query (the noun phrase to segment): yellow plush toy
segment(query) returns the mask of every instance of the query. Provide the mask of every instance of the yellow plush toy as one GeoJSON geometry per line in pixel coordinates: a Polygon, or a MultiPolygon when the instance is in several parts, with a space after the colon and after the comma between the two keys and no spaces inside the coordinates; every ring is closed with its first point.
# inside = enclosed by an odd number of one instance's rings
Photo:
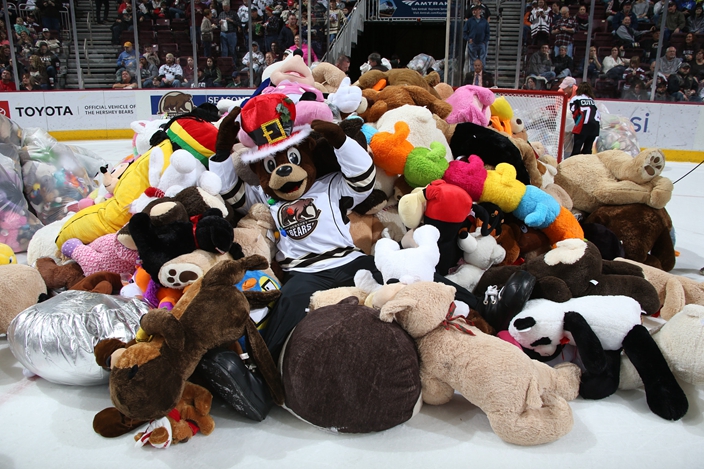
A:
{"type": "Polygon", "coordinates": [[[511,121],[513,117],[513,111],[510,104],[508,102],[505,97],[501,96],[496,98],[490,107],[491,113],[491,117],[490,121],[492,126],[497,130],[505,132],[510,136],[513,134],[511,121]]]}
{"type": "MultiPolygon", "coordinates": [[[[65,241],[71,238],[77,238],[85,244],[88,244],[101,236],[116,232],[128,222],[130,217],[129,205],[143,193],[150,185],[148,172],[151,149],[139,158],[126,169],[114,186],[112,197],[98,204],[85,208],[67,221],[57,236],[56,243],[59,250],[65,241]]],[[[157,147],[164,152],[164,165],[162,172],[169,164],[173,148],[170,140],[164,140],[157,147]]]]}
{"type": "Polygon", "coordinates": [[[18,262],[15,254],[11,247],[6,244],[0,243],[0,265],[17,264],[18,262]]]}

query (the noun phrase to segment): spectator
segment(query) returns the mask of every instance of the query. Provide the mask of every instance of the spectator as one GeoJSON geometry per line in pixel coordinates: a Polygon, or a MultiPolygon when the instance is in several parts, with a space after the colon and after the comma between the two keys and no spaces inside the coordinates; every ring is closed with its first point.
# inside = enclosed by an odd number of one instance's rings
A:
{"type": "Polygon", "coordinates": [[[379,70],[384,72],[389,70],[386,66],[382,64],[382,59],[380,54],[376,52],[372,52],[368,57],[367,63],[370,67],[370,70],[379,70]]]}
{"type": "MultiPolygon", "coordinates": [[[[263,18],[259,13],[259,9],[253,4],[251,11],[252,36],[252,40],[256,42],[261,45],[265,44],[264,43],[264,33],[263,18]]],[[[246,37],[248,38],[247,31],[244,31],[246,37]]]]}
{"type": "Polygon", "coordinates": [[[545,5],[545,0],[538,0],[537,5],[532,9],[530,17],[531,27],[532,44],[548,44],[550,37],[550,19],[549,12],[545,5]]]}
{"type": "Polygon", "coordinates": [[[644,101],[649,101],[649,93],[645,90],[645,86],[642,80],[635,80],[630,88],[624,91],[623,99],[629,100],[644,101]]]}
{"type": "Polygon", "coordinates": [[[565,96],[568,101],[574,96],[576,95],[577,86],[576,81],[573,77],[569,76],[563,79],[559,85],[559,90],[564,93],[565,96]]]}
{"type": "Polygon", "coordinates": [[[523,44],[526,45],[529,43],[529,40],[532,40],[531,35],[531,30],[532,24],[530,20],[532,10],[530,6],[528,6],[523,21],[523,44]]]}
{"type": "Polygon", "coordinates": [[[597,54],[597,50],[595,46],[590,46],[590,49],[588,63],[588,76],[587,74],[589,80],[594,80],[599,77],[599,74],[602,73],[602,65],[598,58],[597,54]]]}
{"type": "Polygon", "coordinates": [[[2,68],[11,67],[12,63],[11,52],[9,45],[3,45],[0,49],[0,67],[2,68]]]}
{"type": "Polygon", "coordinates": [[[591,85],[587,82],[583,82],[577,87],[576,94],[569,102],[569,108],[573,115],[575,125],[572,131],[574,138],[573,148],[571,156],[582,154],[591,154],[593,142],[599,134],[600,128],[600,115],[595,102],[595,97],[591,85]]]}
{"type": "Polygon", "coordinates": [[[8,47],[10,43],[6,32],[4,29],[0,29],[0,46],[8,45],[8,47]]]}
{"type": "Polygon", "coordinates": [[[214,39],[213,31],[218,27],[212,23],[212,10],[206,9],[204,11],[203,18],[201,24],[201,39],[203,46],[204,55],[207,57],[211,57],[212,47],[212,43],[214,39]]]}
{"type": "Polygon", "coordinates": [[[528,90],[534,90],[538,89],[537,84],[536,78],[532,76],[530,76],[526,78],[526,80],[523,89],[528,90]]]}
{"type": "Polygon", "coordinates": [[[350,59],[347,55],[341,54],[338,58],[336,62],[336,66],[341,70],[347,74],[348,74],[350,65],[350,59]]]}
{"type": "Polygon", "coordinates": [[[154,46],[150,44],[144,47],[144,52],[143,56],[149,63],[154,65],[157,71],[160,65],[160,60],[158,55],[154,49],[154,46]]]}
{"type": "Polygon", "coordinates": [[[20,87],[20,91],[40,91],[41,89],[35,80],[31,76],[29,72],[22,73],[22,75],[20,87]]]}
{"type": "Polygon", "coordinates": [[[550,14],[549,12],[550,22],[551,26],[552,26],[559,20],[561,16],[560,9],[562,5],[561,5],[559,1],[554,1],[550,6],[550,14]]]}
{"type": "Polygon", "coordinates": [[[674,101],[670,93],[668,93],[668,80],[663,76],[658,76],[656,83],[656,89],[654,99],[656,101],[670,102],[674,101]]]}
{"type": "Polygon", "coordinates": [[[121,80],[117,83],[112,86],[113,89],[137,89],[137,84],[134,77],[127,70],[123,69],[121,73],[121,80]]]}
{"type": "Polygon", "coordinates": [[[124,12],[118,15],[115,21],[111,26],[112,36],[112,45],[119,45],[121,39],[121,35],[123,31],[128,31],[133,30],[132,17],[131,6],[128,5],[124,12]]]}
{"type": "Polygon", "coordinates": [[[553,61],[554,71],[556,78],[572,77],[572,70],[576,71],[574,62],[572,58],[567,54],[567,46],[559,46],[559,53],[555,57],[553,61]]]}
{"type": "Polygon", "coordinates": [[[484,71],[482,61],[479,59],[475,59],[473,63],[473,71],[470,72],[465,76],[464,85],[471,85],[483,87],[490,88],[494,86],[494,79],[492,74],[484,71]]]}
{"type": "Polygon", "coordinates": [[[119,4],[118,3],[117,13],[119,14],[123,13],[126,8],[128,4],[128,0],[121,0],[119,4]]]}
{"type": "Polygon", "coordinates": [[[553,66],[549,52],[550,48],[547,44],[543,44],[540,50],[534,53],[529,60],[528,67],[528,74],[530,75],[542,77],[549,81],[555,80],[556,74],[553,70],[553,66]]]}
{"type": "Polygon", "coordinates": [[[124,43],[124,49],[118,56],[116,64],[116,82],[121,81],[122,71],[127,70],[133,77],[136,74],[138,65],[135,51],[134,51],[132,43],[128,41],[124,43]]]}
{"type": "Polygon", "coordinates": [[[690,63],[692,76],[696,78],[699,82],[704,80],[704,48],[698,50],[695,56],[695,59],[690,63]]]}
{"type": "Polygon", "coordinates": [[[685,35],[685,40],[681,53],[683,61],[686,62],[691,63],[694,57],[695,52],[698,48],[695,43],[694,38],[694,34],[690,32],[685,35]]]}
{"type": "Polygon", "coordinates": [[[225,87],[230,88],[248,88],[248,76],[247,74],[237,70],[235,70],[232,75],[232,82],[225,87]]]}
{"type": "Polygon", "coordinates": [[[144,20],[151,21],[156,19],[153,14],[153,10],[151,2],[148,0],[139,0],[137,6],[137,11],[136,11],[138,22],[143,22],[144,20]]]}
{"type": "Polygon", "coordinates": [[[677,83],[678,88],[673,95],[676,101],[686,101],[697,102],[700,100],[697,93],[699,84],[696,79],[690,74],[691,70],[690,63],[684,62],[680,66],[677,74],[672,76],[672,81],[677,83]]]}
{"type": "Polygon", "coordinates": [[[17,37],[19,37],[22,32],[26,32],[29,36],[30,35],[30,31],[28,27],[26,25],[22,17],[18,16],[16,19],[14,26],[14,30],[17,37]]]}
{"type": "Polygon", "coordinates": [[[613,17],[621,11],[622,7],[622,0],[610,0],[607,4],[605,12],[607,16],[607,23],[612,24],[613,17]]]}
{"type": "Polygon", "coordinates": [[[49,29],[43,28],[41,33],[41,37],[36,41],[35,46],[37,50],[42,42],[46,44],[51,52],[58,55],[61,49],[61,42],[57,39],[51,37],[51,33],[49,29]]]}
{"type": "MultiPolygon", "coordinates": [[[[614,46],[611,50],[611,55],[606,57],[603,61],[602,66],[602,73],[607,73],[612,69],[617,66],[624,67],[625,71],[625,64],[620,55],[620,51],[618,47],[614,46]]],[[[619,75],[623,73],[622,71],[619,75]]]]}
{"type": "MultiPolygon", "coordinates": [[[[185,18],[186,14],[184,8],[187,6],[180,0],[173,0],[167,10],[167,16],[171,19],[178,19],[185,18]]],[[[188,6],[190,7],[190,3],[188,6]]]]}
{"type": "Polygon", "coordinates": [[[60,13],[56,0],[38,0],[37,6],[41,15],[43,27],[47,28],[51,30],[59,31],[61,30],[60,13]]]}
{"type": "MultiPolygon", "coordinates": [[[[261,73],[265,64],[265,60],[264,55],[260,52],[258,43],[253,41],[252,45],[251,50],[243,57],[242,62],[245,67],[243,70],[249,70],[251,65],[255,78],[257,75],[261,76],[261,73]]],[[[257,85],[256,81],[254,85],[257,85]]]]}
{"type": "Polygon", "coordinates": [[[267,52],[271,51],[271,44],[278,39],[282,26],[282,21],[280,16],[280,12],[275,12],[270,5],[265,8],[265,14],[266,16],[264,24],[265,40],[265,47],[267,52]]]}
{"type": "Polygon", "coordinates": [[[278,42],[281,49],[284,50],[288,49],[294,45],[294,41],[295,35],[299,33],[298,21],[295,14],[289,13],[287,22],[280,31],[279,40],[278,42]]]}
{"type": "Polygon", "coordinates": [[[229,2],[223,2],[223,10],[218,17],[220,24],[221,57],[232,57],[234,65],[237,66],[237,56],[236,52],[237,40],[237,35],[238,29],[242,29],[239,25],[239,19],[235,11],[231,10],[229,2]]]}
{"type": "Polygon", "coordinates": [[[49,82],[49,88],[53,89],[57,81],[57,74],[60,68],[60,60],[58,56],[50,51],[45,43],[40,43],[39,51],[37,53],[45,68],[49,82]]]}
{"type": "Polygon", "coordinates": [[[20,37],[16,43],[16,51],[19,56],[19,58],[25,61],[29,59],[29,58],[36,50],[30,38],[28,33],[25,31],[21,31],[20,37]]]}
{"type": "MultiPolygon", "coordinates": [[[[302,42],[300,34],[296,34],[294,37],[294,45],[287,49],[292,51],[299,50],[303,53],[303,59],[309,67],[312,62],[319,62],[318,58],[312,48],[309,48],[307,44],[303,43],[302,42]],[[309,49],[311,55],[309,61],[308,54],[309,49]]],[[[261,58],[263,64],[263,55],[261,58]]],[[[257,51],[260,56],[261,53],[257,51]]]]}
{"type": "Polygon", "coordinates": [[[560,16],[553,25],[552,33],[555,37],[554,45],[555,55],[558,55],[561,46],[566,46],[566,55],[573,58],[573,51],[574,35],[577,30],[577,23],[569,14],[569,8],[565,6],[560,11],[560,16]]]}
{"type": "Polygon", "coordinates": [[[139,58],[139,64],[140,76],[142,84],[142,87],[151,87],[152,79],[158,76],[158,70],[156,66],[152,63],[148,61],[144,55],[139,58]]]}
{"type": "Polygon", "coordinates": [[[650,22],[650,18],[649,18],[648,14],[650,10],[650,5],[648,1],[644,0],[636,0],[633,6],[633,12],[636,16],[638,23],[646,23],[650,22]]]}
{"type": "Polygon", "coordinates": [[[220,70],[215,63],[214,59],[211,57],[206,58],[206,65],[203,69],[203,79],[207,88],[218,87],[222,86],[222,74],[220,70]]]}
{"type": "Polygon", "coordinates": [[[336,0],[331,0],[328,18],[329,18],[329,43],[332,44],[335,40],[339,31],[344,24],[345,20],[345,16],[338,3],[336,0]]]}
{"type": "Polygon", "coordinates": [[[183,79],[183,71],[180,65],[175,62],[175,58],[172,53],[168,53],[165,57],[165,63],[159,69],[159,73],[158,77],[160,81],[159,86],[163,88],[179,88],[183,79]]]}
{"type": "Polygon", "coordinates": [[[589,15],[585,5],[581,5],[575,18],[576,24],[577,22],[577,27],[579,31],[588,31],[589,21],[589,15]]]}
{"type": "Polygon", "coordinates": [[[46,72],[45,68],[40,58],[36,55],[32,55],[29,59],[28,64],[28,71],[30,75],[36,82],[42,90],[49,90],[49,83],[48,76],[46,72]]]}
{"type": "Polygon", "coordinates": [[[486,57],[490,38],[490,26],[486,19],[481,17],[481,7],[475,3],[472,7],[472,17],[466,20],[463,29],[463,39],[467,41],[467,46],[469,58],[473,63],[477,59],[481,60],[482,64],[485,66],[486,57]]]}
{"type": "Polygon", "coordinates": [[[193,57],[187,57],[187,62],[186,66],[182,67],[182,73],[183,79],[181,82],[181,87],[185,87],[192,88],[194,84],[194,76],[195,70],[194,61],[193,57]]]}
{"type": "Polygon", "coordinates": [[[7,68],[3,68],[0,77],[0,92],[13,91],[18,91],[12,75],[12,71],[7,68]]]}
{"type": "MultiPolygon", "coordinates": [[[[630,16],[623,17],[623,19],[621,24],[615,32],[616,35],[621,45],[628,48],[639,48],[640,46],[638,41],[640,37],[647,33],[647,31],[639,31],[632,28],[632,21],[630,16]]],[[[655,29],[654,25],[650,30],[651,31],[655,29]]]]}
{"type": "Polygon", "coordinates": [[[668,6],[667,16],[665,22],[665,28],[663,38],[665,44],[669,44],[669,39],[673,33],[677,34],[683,30],[686,25],[686,20],[685,16],[681,11],[677,10],[676,3],[671,1],[668,6]]]}
{"type": "Polygon", "coordinates": [[[631,0],[625,0],[622,5],[622,10],[612,17],[611,22],[612,29],[616,31],[623,22],[623,19],[627,17],[631,18],[630,25],[636,25],[638,21],[638,17],[632,10],[632,6],[631,0]]]}
{"type": "Polygon", "coordinates": [[[481,0],[472,0],[472,3],[469,9],[470,13],[472,8],[476,5],[481,9],[481,17],[485,19],[489,22],[491,21],[491,14],[490,10],[487,5],[483,4],[481,0]]]}
{"type": "Polygon", "coordinates": [[[664,10],[665,10],[668,0],[658,0],[652,7],[652,13],[653,11],[652,19],[654,24],[659,28],[661,23],[660,19],[664,10]]]}
{"type": "Polygon", "coordinates": [[[109,13],[109,6],[110,0],[96,0],[96,20],[98,24],[103,24],[108,21],[109,13]],[[104,12],[101,20],[101,8],[104,12]]]}
{"type": "Polygon", "coordinates": [[[678,72],[679,67],[682,62],[682,59],[676,57],[676,49],[673,45],[667,48],[665,55],[661,57],[658,61],[658,71],[664,75],[669,81],[669,76],[678,72]]]}
{"type": "Polygon", "coordinates": [[[640,43],[644,51],[645,58],[647,63],[654,62],[657,55],[657,51],[659,46],[660,32],[657,28],[652,33],[652,37],[643,39],[640,43]]]}
{"type": "Polygon", "coordinates": [[[690,15],[687,22],[688,24],[688,31],[697,34],[704,34],[704,7],[700,2],[695,6],[693,15],[690,15]]]}
{"type": "Polygon", "coordinates": [[[646,73],[644,69],[640,65],[640,59],[638,55],[631,57],[629,63],[629,67],[625,71],[622,79],[625,80],[627,85],[632,85],[636,81],[646,81],[646,73]]]}

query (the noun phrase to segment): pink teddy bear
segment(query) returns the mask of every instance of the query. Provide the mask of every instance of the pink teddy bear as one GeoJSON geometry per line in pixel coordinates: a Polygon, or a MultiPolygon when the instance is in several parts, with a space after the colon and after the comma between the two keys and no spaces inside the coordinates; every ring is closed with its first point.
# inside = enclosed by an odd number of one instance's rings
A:
{"type": "Polygon", "coordinates": [[[485,127],[489,124],[491,117],[491,111],[490,107],[493,103],[495,99],[494,93],[489,89],[472,85],[465,85],[457,89],[450,97],[446,99],[446,102],[452,105],[452,111],[445,120],[450,124],[455,124],[469,122],[485,127]]]}
{"type": "Polygon", "coordinates": [[[79,239],[75,238],[68,239],[63,245],[61,249],[62,254],[72,259],[78,263],[83,270],[85,277],[94,273],[106,271],[121,274],[132,275],[135,271],[138,256],[138,252],[130,249],[126,247],[118,241],[117,234],[113,233],[99,237],[88,245],[84,245],[79,239]]]}

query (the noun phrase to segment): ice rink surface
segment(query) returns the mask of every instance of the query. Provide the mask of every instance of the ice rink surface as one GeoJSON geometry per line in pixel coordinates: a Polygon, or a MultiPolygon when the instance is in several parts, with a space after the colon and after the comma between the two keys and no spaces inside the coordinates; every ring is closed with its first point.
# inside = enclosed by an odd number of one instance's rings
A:
{"type": "MultiPolygon", "coordinates": [[[[107,386],[82,387],[57,385],[37,377],[27,379],[10,351],[5,336],[0,336],[0,468],[138,469],[185,468],[194,469],[263,468],[510,468],[687,469],[704,468],[704,389],[682,384],[689,399],[689,412],[681,421],[666,422],[649,411],[642,391],[621,391],[602,401],[588,401],[578,398],[571,403],[575,423],[572,432],[552,444],[534,447],[519,447],[505,443],[493,433],[483,412],[458,395],[448,404],[436,407],[425,404],[419,414],[404,424],[380,433],[356,435],[335,434],[319,430],[299,420],[281,408],[275,408],[263,422],[257,423],[247,420],[221,401],[214,399],[212,413],[216,427],[210,436],[198,434],[188,442],[161,451],[150,447],[136,448],[131,435],[107,440],[92,431],[92,419],[97,412],[112,405],[107,386]]],[[[704,281],[698,270],[704,266],[704,169],[703,165],[675,185],[674,195],[667,207],[676,229],[676,250],[680,253],[674,273],[704,281]]],[[[92,150],[112,164],[131,154],[131,142],[127,140],[70,142],[92,150]]],[[[675,181],[697,165],[689,163],[668,163],[663,174],[675,181]]]]}

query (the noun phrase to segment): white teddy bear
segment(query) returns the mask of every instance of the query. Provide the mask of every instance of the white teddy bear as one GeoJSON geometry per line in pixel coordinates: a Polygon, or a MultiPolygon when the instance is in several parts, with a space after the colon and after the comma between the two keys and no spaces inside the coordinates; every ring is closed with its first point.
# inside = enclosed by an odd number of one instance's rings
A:
{"type": "Polygon", "coordinates": [[[186,187],[197,186],[212,195],[218,195],[222,187],[222,182],[216,174],[204,168],[203,164],[187,151],[182,149],[177,150],[170,156],[170,163],[162,174],[161,170],[164,164],[164,154],[160,147],[154,147],[151,151],[149,165],[149,181],[152,187],[158,190],[156,194],[152,194],[152,191],[147,191],[152,195],[147,195],[146,191],[133,201],[130,207],[130,212],[134,214],[142,211],[151,201],[161,197],[170,197],[175,195],[186,187]]]}

